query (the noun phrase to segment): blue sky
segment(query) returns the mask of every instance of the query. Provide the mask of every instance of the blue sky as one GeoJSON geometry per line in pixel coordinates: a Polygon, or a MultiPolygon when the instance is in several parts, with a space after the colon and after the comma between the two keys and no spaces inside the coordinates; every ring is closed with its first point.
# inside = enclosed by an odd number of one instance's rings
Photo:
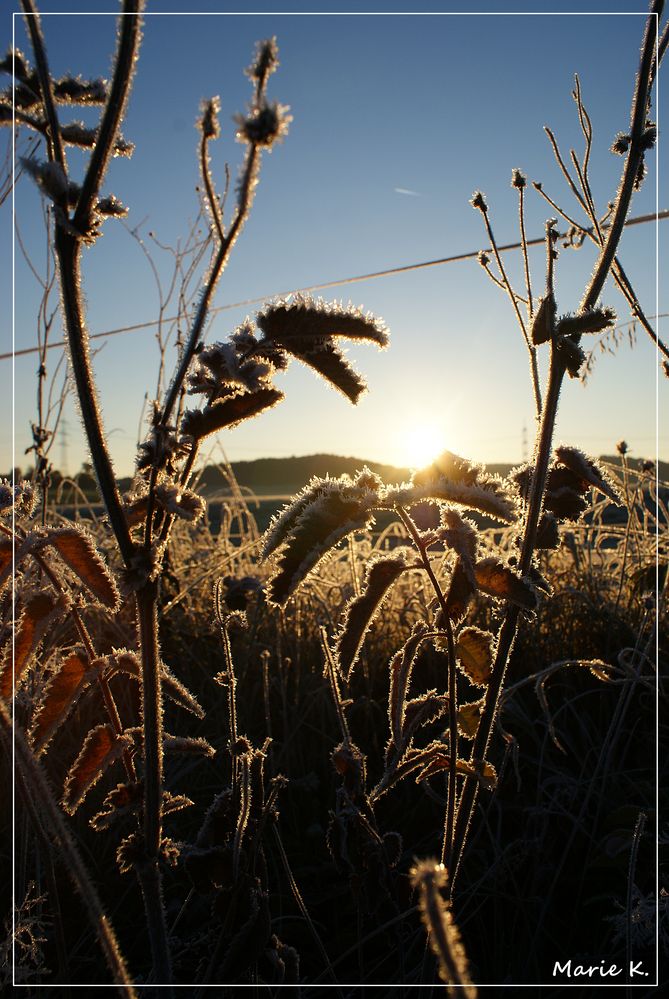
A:
{"type": "MultiPolygon", "coordinates": [[[[591,172],[595,196],[601,207],[613,196],[622,161],[607,151],[615,132],[626,128],[646,4],[589,3],[590,15],[532,15],[532,4],[514,4],[515,16],[482,15],[483,6],[470,5],[467,14],[342,14],[150,16],[180,9],[176,3],[150,3],[132,98],[123,133],[138,145],[132,160],[114,160],[106,187],[131,208],[127,226],[172,246],[184,237],[197,211],[196,116],[201,99],[221,94],[223,135],[212,151],[214,168],[222,186],[226,160],[235,178],[243,149],[234,140],[233,114],[243,110],[250,93],[244,73],[257,39],[277,35],[282,66],[270,81],[270,96],[290,106],[294,119],[285,142],[265,156],[255,207],[217,292],[217,306],[476,249],[487,244],[479,216],[467,203],[474,189],[485,191],[499,243],[517,240],[517,198],[510,186],[511,169],[519,167],[573,213],[577,212],[553,160],[541,126],[550,123],[566,151],[583,147],[571,91],[576,70],[596,130],[591,172]]],[[[533,408],[526,353],[509,305],[474,260],[336,288],[322,295],[362,305],[387,322],[392,340],[387,352],[361,346],[349,356],[368,379],[369,391],[355,408],[296,363],[279,382],[287,397],[279,408],[219,438],[229,459],[330,452],[398,463],[411,463],[417,431],[477,461],[521,460],[523,425],[533,439],[533,408]]],[[[614,357],[601,356],[587,387],[569,381],[561,403],[557,437],[593,453],[609,453],[623,436],[637,455],[655,454],[657,362],[642,331],[633,350],[622,345],[614,357]]],[[[110,221],[101,240],[85,254],[85,285],[91,332],[152,320],[159,306],[151,272],[129,229],[110,221]]],[[[130,473],[145,393],[155,391],[158,353],[151,329],[108,339],[94,360],[117,473],[130,473]]],[[[43,17],[53,73],[108,74],[115,33],[114,19],[80,13],[117,9],[110,3],[40,3],[41,12],[76,10],[76,15],[43,17]]],[[[628,229],[619,255],[648,313],[655,313],[655,226],[628,229]]],[[[17,463],[25,465],[35,394],[35,354],[15,362],[15,442],[17,463]]],[[[562,253],[556,267],[559,311],[575,310],[595,258],[587,247],[562,253]]],[[[17,253],[15,329],[17,350],[34,344],[39,288],[17,253]]],[[[39,194],[25,179],[17,187],[15,206],[23,240],[40,268],[45,258],[39,194]]],[[[69,472],[86,460],[75,406],[67,405],[69,472]]],[[[254,307],[219,312],[207,337],[222,340],[254,307]]],[[[550,210],[533,191],[528,192],[527,234],[540,235],[550,210]]],[[[656,163],[653,155],[646,185],[633,205],[633,215],[656,209],[656,163]]],[[[11,467],[12,431],[5,420],[0,431],[0,469],[11,467]]],[[[4,256],[12,251],[10,203],[1,208],[4,256]]],[[[543,251],[532,253],[534,292],[544,285],[543,251]]],[[[630,318],[615,288],[607,288],[603,300],[617,308],[621,323],[630,318]]],[[[167,283],[171,255],[154,248],[154,261],[167,283]]],[[[515,281],[523,280],[517,253],[503,258],[515,281]]],[[[667,379],[660,383],[660,429],[666,425],[667,379]]],[[[666,261],[669,221],[659,226],[660,252],[666,261]]],[[[11,350],[11,314],[6,309],[3,342],[11,350]]],[[[669,207],[666,184],[659,187],[659,208],[669,207]]],[[[11,375],[9,362],[0,362],[3,386],[11,375]]],[[[17,43],[26,50],[21,21],[17,18],[17,43]]],[[[3,18],[4,36],[11,39],[11,17],[3,18]]],[[[75,176],[84,159],[69,155],[75,176]]],[[[199,3],[200,11],[222,10],[216,4],[199,3]]],[[[669,452],[666,435],[658,446],[661,457],[669,452]]],[[[59,465],[63,451],[56,443],[52,458],[59,465]]],[[[667,319],[657,324],[667,340],[667,319]]],[[[669,311],[665,294],[658,311],[669,311]]],[[[1,286],[9,292],[6,269],[1,286]]]]}

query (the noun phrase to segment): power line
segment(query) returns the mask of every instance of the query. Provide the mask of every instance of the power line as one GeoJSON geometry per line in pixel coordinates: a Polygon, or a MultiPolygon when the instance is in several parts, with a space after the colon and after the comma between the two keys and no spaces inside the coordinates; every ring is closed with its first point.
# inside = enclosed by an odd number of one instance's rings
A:
{"type": "MultiPolygon", "coordinates": [[[[481,250],[475,250],[436,259],[414,263],[294,289],[261,296],[223,305],[210,309],[209,316],[234,309],[263,303],[273,298],[342,286],[451,263],[477,258],[481,250]]],[[[93,340],[141,330],[157,326],[160,321],[167,323],[179,321],[185,317],[185,313],[180,313],[174,316],[116,328],[90,335],[88,339],[93,340]]],[[[669,209],[660,212],[634,217],[625,222],[626,227],[669,218],[669,209]]],[[[39,352],[41,348],[36,346],[11,352],[0,354],[0,361],[39,352]]],[[[521,242],[498,246],[499,253],[522,248],[521,242]]],[[[545,243],[545,236],[527,241],[527,247],[545,243]]],[[[67,342],[62,340],[47,344],[47,350],[65,346],[67,342]]],[[[482,251],[492,253],[491,247],[482,251]]],[[[585,232],[592,232],[592,228],[588,228],[585,232]]],[[[564,238],[565,234],[559,234],[559,238],[564,238]]]]}

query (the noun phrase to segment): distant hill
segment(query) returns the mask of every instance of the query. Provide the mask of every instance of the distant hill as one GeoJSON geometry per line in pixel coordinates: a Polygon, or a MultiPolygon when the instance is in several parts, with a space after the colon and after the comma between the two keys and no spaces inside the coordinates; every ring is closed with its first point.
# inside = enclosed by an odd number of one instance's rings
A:
{"type": "MultiPolygon", "coordinates": [[[[247,461],[232,462],[231,467],[238,485],[244,490],[249,490],[260,498],[292,496],[306,485],[312,477],[335,477],[344,474],[353,475],[365,466],[379,475],[385,483],[392,484],[408,480],[412,471],[408,468],[370,461],[355,457],[325,454],[282,458],[263,458],[247,461]]],[[[225,466],[209,465],[201,472],[200,483],[204,496],[211,497],[229,492],[229,485],[225,473],[225,466]]],[[[95,480],[91,474],[81,473],[77,477],[80,491],[93,502],[99,502],[95,480]]],[[[505,477],[514,465],[510,463],[491,463],[486,466],[489,472],[505,477]]],[[[658,461],[660,482],[669,482],[669,461],[658,461]]],[[[603,456],[599,459],[620,469],[622,458],[618,454],[603,456]]],[[[637,471],[643,465],[643,459],[627,456],[627,465],[637,471]]],[[[118,480],[119,489],[124,492],[130,488],[131,479],[127,477],[118,480]]],[[[61,478],[57,470],[52,477],[52,495],[61,478]]]]}
{"type": "MultiPolygon", "coordinates": [[[[279,458],[264,458],[247,461],[232,462],[231,467],[239,486],[250,490],[258,496],[283,496],[292,495],[304,487],[313,476],[324,477],[335,477],[344,474],[352,475],[365,466],[380,475],[383,481],[390,484],[408,480],[412,471],[408,468],[379,463],[358,458],[324,454],[279,458]]],[[[201,482],[205,495],[212,495],[227,491],[227,481],[221,467],[208,465],[202,472],[201,482]]],[[[486,466],[489,472],[504,477],[515,465],[511,463],[491,463],[486,466]]],[[[669,481],[669,462],[659,461],[659,476],[663,482],[669,481]]],[[[619,455],[601,457],[602,461],[620,467],[621,459],[619,455]]],[[[628,457],[628,466],[633,469],[641,468],[642,459],[628,457]]]]}
{"type": "MultiPolygon", "coordinates": [[[[409,478],[411,470],[357,458],[323,454],[305,456],[280,458],[264,458],[247,461],[232,462],[231,467],[239,487],[251,489],[257,496],[291,495],[303,488],[313,476],[324,477],[335,477],[345,474],[353,475],[365,466],[377,474],[387,483],[398,483],[409,478]]],[[[224,470],[217,466],[207,466],[202,473],[200,481],[206,496],[227,490],[227,482],[224,470]]]]}

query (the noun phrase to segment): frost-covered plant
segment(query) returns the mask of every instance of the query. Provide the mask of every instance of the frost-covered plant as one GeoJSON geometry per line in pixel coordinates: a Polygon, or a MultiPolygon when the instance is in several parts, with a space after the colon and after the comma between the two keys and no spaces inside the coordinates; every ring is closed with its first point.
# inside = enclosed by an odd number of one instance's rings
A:
{"type": "MultiPolygon", "coordinates": [[[[421,782],[445,770],[448,776],[442,855],[451,889],[458,872],[480,788],[492,788],[497,776],[488,755],[510,655],[523,615],[533,615],[541,600],[551,599],[551,588],[539,571],[539,552],[559,547],[562,524],[578,522],[587,508],[586,494],[592,488],[615,503],[621,502],[617,486],[595,460],[573,447],[553,444],[555,421],[565,376],[579,377],[586,357],[580,345],[584,336],[601,334],[615,326],[615,312],[599,300],[610,274],[634,313],[657,342],[616,254],[633,193],[643,183],[645,158],[655,139],[655,128],[650,118],[651,87],[657,71],[655,40],[660,3],[654,3],[647,23],[632,104],[629,133],[614,151],[626,157],[617,194],[602,218],[596,211],[588,174],[593,131],[576,78],[575,100],[586,145],[581,161],[572,151],[573,177],[565,165],[551,131],[547,129],[556,158],[587,220],[579,225],[536,185],[558,214],[599,247],[599,256],[576,311],[559,313],[554,276],[558,252],[557,220],[546,222],[546,269],[544,294],[533,297],[525,232],[524,209],[525,176],[515,169],[511,181],[519,196],[521,242],[526,286],[524,296],[513,289],[497,247],[484,194],[475,191],[470,204],[481,214],[491,249],[480,254],[479,261],[493,281],[508,294],[528,350],[538,428],[532,463],[515,470],[505,482],[488,475],[481,467],[449,453],[399,487],[387,487],[365,469],[354,478],[314,479],[275,519],[265,536],[264,555],[272,559],[269,596],[282,605],[318,565],[330,558],[341,540],[369,527],[378,511],[392,511],[403,525],[407,544],[371,558],[360,591],[350,598],[337,634],[322,637],[326,666],[344,737],[341,749],[357,762],[368,822],[375,802],[408,775],[421,782]],[[352,702],[338,688],[349,681],[368,630],[392,587],[408,571],[426,575],[434,594],[427,620],[417,625],[389,664],[388,720],[390,732],[382,774],[373,790],[367,790],[365,759],[348,734],[345,707],[352,702]],[[447,682],[443,688],[409,696],[413,669],[421,650],[429,646],[447,653],[447,682]],[[460,510],[473,512],[511,526],[513,553],[506,561],[482,547],[478,529],[460,510]],[[467,607],[477,592],[498,602],[502,620],[496,635],[467,624],[467,607]],[[422,728],[446,716],[448,725],[440,736],[423,745],[415,744],[422,728]],[[538,355],[544,349],[550,354],[546,388],[540,385],[538,355]],[[431,527],[421,527],[426,502],[432,509],[431,527]],[[461,703],[458,696],[466,684],[468,699],[461,703]],[[491,256],[499,272],[491,273],[491,256]]],[[[420,878],[423,912],[428,884],[436,907],[435,890],[441,883],[433,870],[420,878]]],[[[660,59],[667,47],[666,27],[658,48],[660,59]]]]}
{"type": "MultiPolygon", "coordinates": [[[[131,156],[134,147],[119,131],[129,97],[140,43],[142,0],[124,0],[111,81],[51,76],[40,19],[31,0],[22,0],[35,66],[19,51],[9,51],[0,68],[14,76],[13,86],[0,95],[0,124],[26,127],[44,138],[45,157],[27,159],[22,166],[46,199],[54,222],[54,249],[73,378],[96,477],[121,565],[119,577],[98,551],[95,538],[77,527],[35,526],[29,519],[33,497],[28,484],[0,486],[3,510],[12,518],[0,528],[0,572],[5,586],[15,566],[19,597],[15,646],[6,643],[0,676],[1,695],[7,700],[23,690],[40,653],[44,656],[55,627],[65,619],[76,631],[76,643],[54,658],[32,701],[27,726],[32,753],[41,755],[78,703],[94,688],[101,690],[106,716],[81,736],[81,749],[65,777],[60,805],[73,814],[106,770],[121,761],[126,780],[107,796],[102,811],[91,822],[96,830],[106,830],[119,815],[130,816],[137,828],[126,835],[117,851],[122,870],[134,869],[142,889],[156,983],[172,980],[171,961],[161,884],[163,863],[173,863],[179,851],[163,831],[163,817],[192,803],[164,790],[163,752],[212,753],[205,740],[176,738],[163,730],[163,693],[199,718],[204,709],[162,662],[158,636],[159,581],[175,520],[197,521],[206,506],[192,486],[193,470],[203,439],[261,413],[284,399],[273,383],[273,374],[286,368],[291,357],[299,359],[355,403],[365,386],[361,376],[350,367],[339,345],[340,338],[387,344],[384,324],[357,309],[300,296],[271,303],[224,341],[205,348],[203,338],[214,292],[252,207],[263,153],[285,137],[291,119],[288,107],[267,99],[268,80],[279,64],[275,39],[259,43],[248,71],[253,90],[247,111],[236,118],[236,135],[244,150],[231,219],[224,218],[225,201],[217,195],[211,167],[210,144],[221,135],[218,97],[202,103],[198,150],[204,202],[211,224],[212,256],[189,331],[167,390],[154,403],[150,431],[139,449],[136,478],[128,496],[120,496],[106,440],[91,363],[81,269],[82,249],[95,243],[106,220],[123,218],[127,209],[102,188],[111,156],[131,156]],[[112,616],[119,611],[121,596],[136,607],[137,646],[101,652],[88,629],[84,609],[100,605],[112,616]],[[119,673],[141,686],[141,726],[123,718],[108,681],[119,673]],[[98,126],[61,121],[64,110],[78,106],[102,108],[98,126]],[[82,180],[74,179],[66,157],[70,145],[91,152],[82,180]],[[184,408],[187,393],[203,398],[200,408],[184,408]]],[[[122,963],[109,961],[112,974],[126,982],[122,963]]]]}

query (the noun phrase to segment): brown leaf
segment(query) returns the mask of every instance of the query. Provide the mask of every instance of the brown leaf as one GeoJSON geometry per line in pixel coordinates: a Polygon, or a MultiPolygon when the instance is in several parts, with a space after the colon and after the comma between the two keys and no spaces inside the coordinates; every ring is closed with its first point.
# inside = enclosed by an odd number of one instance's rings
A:
{"type": "MultiPolygon", "coordinates": [[[[206,713],[195,697],[168,668],[165,664],[161,662],[161,681],[163,692],[174,703],[202,719],[206,713]]],[[[141,677],[141,665],[139,655],[126,649],[114,650],[109,656],[105,657],[107,679],[118,673],[124,673],[139,681],[141,677]]]]}
{"type": "Polygon", "coordinates": [[[12,563],[12,549],[13,547],[11,538],[2,537],[0,540],[0,580],[4,575],[6,571],[8,576],[12,563]]]}
{"type": "Polygon", "coordinates": [[[267,338],[288,348],[294,340],[302,341],[306,344],[330,337],[345,337],[351,339],[373,342],[382,347],[387,346],[388,336],[384,323],[354,307],[343,308],[335,303],[327,303],[303,294],[295,296],[292,300],[280,300],[267,306],[257,317],[257,324],[267,338]]]}
{"type": "Polygon", "coordinates": [[[363,590],[360,595],[350,600],[346,607],[344,623],[336,641],[336,652],[340,668],[344,676],[350,677],[366,634],[375,616],[382,604],[391,586],[407,568],[405,550],[399,549],[396,553],[383,557],[376,557],[368,563],[363,590]]]}
{"type": "Polygon", "coordinates": [[[489,632],[483,631],[476,627],[467,627],[460,632],[456,647],[457,654],[462,669],[474,686],[486,686],[492,671],[494,636],[489,632]]]}
{"type": "MultiPolygon", "coordinates": [[[[486,762],[483,766],[458,759],[456,766],[457,773],[474,777],[488,790],[493,790],[497,779],[496,770],[492,764],[486,762]]],[[[437,773],[450,769],[450,756],[445,748],[443,754],[437,755],[427,767],[415,778],[418,783],[437,773]]]]}
{"type": "Polygon", "coordinates": [[[62,661],[51,677],[46,687],[32,725],[31,736],[35,750],[38,755],[44,750],[57,729],[66,717],[83,692],[100,672],[101,661],[94,665],[90,664],[86,656],[75,652],[62,661]]]}
{"type": "Polygon", "coordinates": [[[436,690],[430,690],[417,698],[409,700],[405,704],[402,735],[403,746],[409,745],[417,729],[434,721],[445,713],[449,707],[449,695],[438,694],[436,690]]]}
{"type": "Polygon", "coordinates": [[[107,768],[117,759],[130,744],[130,740],[125,735],[117,737],[110,725],[102,724],[89,731],[79,754],[69,772],[64,785],[62,803],[68,813],[73,814],[81,804],[89,790],[93,787],[107,768]]]}
{"type": "Polygon", "coordinates": [[[269,583],[269,596],[274,603],[283,604],[313,568],[324,558],[328,556],[340,541],[355,531],[367,529],[371,522],[371,516],[365,496],[343,485],[341,492],[332,490],[321,495],[303,509],[293,530],[275,560],[275,570],[269,583]]]}
{"type": "Polygon", "coordinates": [[[539,345],[550,340],[555,330],[556,308],[555,296],[551,293],[539,299],[538,307],[533,318],[531,328],[531,337],[533,345],[539,345]]]}
{"type": "Polygon", "coordinates": [[[477,731],[484,704],[484,698],[477,701],[461,704],[458,708],[458,728],[460,735],[468,739],[474,739],[477,731]]]}
{"type": "Polygon", "coordinates": [[[564,446],[558,446],[555,451],[556,457],[559,463],[567,468],[580,478],[584,483],[595,488],[617,505],[623,505],[623,500],[614,483],[601,466],[593,459],[576,448],[564,446]]]}
{"type": "Polygon", "coordinates": [[[7,700],[11,697],[14,681],[17,687],[23,674],[55,614],[61,609],[61,605],[52,594],[45,592],[35,595],[27,601],[20,614],[14,633],[14,644],[10,641],[4,651],[2,666],[0,673],[0,696],[7,700]]]}
{"type": "Polygon", "coordinates": [[[510,567],[494,557],[489,557],[479,562],[474,569],[478,588],[495,597],[513,602],[526,609],[531,610],[536,609],[538,601],[536,590],[529,581],[515,573],[510,567]]]}
{"type": "Polygon", "coordinates": [[[55,548],[60,558],[79,578],[93,595],[103,604],[113,610],[117,608],[119,603],[119,593],[111,573],[98,553],[93,538],[82,530],[74,527],[51,530],[47,536],[47,543],[55,548]]]}
{"type": "Polygon", "coordinates": [[[201,410],[189,410],[185,413],[181,426],[182,433],[198,440],[227,427],[232,427],[272,407],[284,398],[283,393],[273,387],[260,389],[217,401],[201,410]]]}
{"type": "Polygon", "coordinates": [[[205,738],[183,737],[175,736],[169,733],[164,733],[163,740],[163,747],[165,752],[170,753],[181,753],[201,755],[212,757],[216,755],[216,751],[205,738]]]}
{"type": "MultiPolygon", "coordinates": [[[[475,590],[462,559],[458,558],[452,575],[446,601],[446,608],[451,621],[456,624],[464,615],[475,590]]],[[[441,610],[437,619],[437,627],[443,627],[444,622],[440,622],[441,610]]]]}
{"type": "Polygon", "coordinates": [[[538,524],[535,548],[543,550],[552,550],[557,549],[560,545],[560,538],[558,524],[557,520],[554,514],[549,511],[545,511],[541,516],[538,524]]]}

